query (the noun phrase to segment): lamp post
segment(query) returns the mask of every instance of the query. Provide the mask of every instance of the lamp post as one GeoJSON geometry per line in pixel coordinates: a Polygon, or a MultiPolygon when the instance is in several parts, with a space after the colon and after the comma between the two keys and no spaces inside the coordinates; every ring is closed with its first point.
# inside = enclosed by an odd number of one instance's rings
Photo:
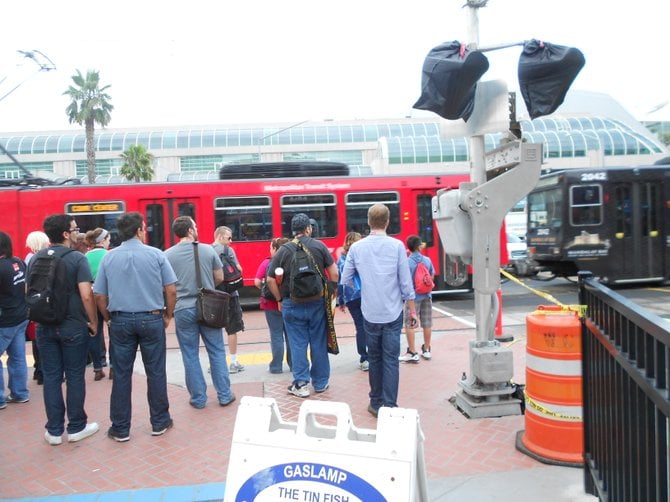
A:
{"type": "Polygon", "coordinates": [[[266,135],[260,138],[258,144],[258,155],[259,163],[261,160],[261,148],[264,144],[265,140],[282,132],[286,131],[304,124],[311,120],[307,119],[290,125],[266,135]]]}

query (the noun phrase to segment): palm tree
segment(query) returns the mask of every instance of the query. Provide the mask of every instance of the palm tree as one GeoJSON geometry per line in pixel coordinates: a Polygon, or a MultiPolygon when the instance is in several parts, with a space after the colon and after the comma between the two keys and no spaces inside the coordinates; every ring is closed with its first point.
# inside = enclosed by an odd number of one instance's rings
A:
{"type": "Polygon", "coordinates": [[[104,128],[111,120],[110,112],[114,109],[110,102],[111,98],[105,91],[111,86],[99,87],[100,83],[99,72],[95,70],[88,70],[85,78],[78,69],[76,75],[71,76],[75,85],[71,85],[63,94],[69,96],[72,100],[66,109],[70,124],[75,123],[85,126],[87,166],[87,172],[89,183],[95,183],[95,162],[94,131],[96,123],[104,128]]]}
{"type": "Polygon", "coordinates": [[[129,180],[138,182],[143,181],[151,181],[154,173],[152,165],[153,165],[154,156],[146,150],[143,144],[130,145],[129,148],[120,155],[124,161],[119,173],[124,176],[129,180]]]}

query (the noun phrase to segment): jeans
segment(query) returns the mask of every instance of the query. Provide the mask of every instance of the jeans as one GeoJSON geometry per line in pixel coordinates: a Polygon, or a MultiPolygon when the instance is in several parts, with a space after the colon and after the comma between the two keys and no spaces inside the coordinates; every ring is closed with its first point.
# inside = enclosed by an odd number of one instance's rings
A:
{"type": "Polygon", "coordinates": [[[104,320],[101,313],[98,311],[98,322],[96,335],[92,337],[89,334],[89,355],[90,355],[94,370],[101,370],[103,366],[102,361],[102,353],[104,334],[104,320]]]}
{"type": "Polygon", "coordinates": [[[136,313],[112,312],[109,330],[114,357],[114,375],[110,403],[110,417],[113,430],[122,435],[129,434],[132,414],[132,378],[135,360],[139,346],[146,375],[150,422],[154,431],[166,427],[170,420],[166,370],[166,338],[162,313],[153,314],[146,312],[136,313]]]}
{"type": "Polygon", "coordinates": [[[359,362],[362,363],[368,359],[367,340],[364,318],[361,309],[361,298],[353,300],[346,304],[355,326],[356,332],[356,341],[357,351],[360,357],[359,362]]]}
{"type": "Polygon", "coordinates": [[[202,339],[210,361],[212,383],[216,390],[219,403],[226,404],[232,400],[233,396],[231,389],[222,329],[208,327],[197,323],[196,308],[181,309],[175,312],[175,326],[185,371],[185,382],[190,395],[190,403],[197,408],[203,408],[207,401],[207,386],[200,362],[199,349],[200,336],[202,339]]]}
{"type": "MultiPolygon", "coordinates": [[[[25,333],[28,322],[27,320],[15,326],[7,327],[0,327],[0,354],[7,352],[7,367],[9,395],[13,397],[21,400],[29,398],[29,391],[27,385],[27,378],[28,373],[26,359],[26,342],[25,333]]],[[[0,404],[5,404],[4,383],[4,374],[2,362],[0,360],[0,404]]]]}
{"type": "Polygon", "coordinates": [[[64,431],[64,418],[67,411],[68,422],[67,429],[68,434],[72,434],[82,431],[87,423],[87,415],[84,409],[86,391],[85,384],[85,375],[89,338],[88,330],[85,326],[67,331],[62,331],[59,326],[51,326],[37,325],[37,341],[40,353],[40,362],[44,378],[43,386],[44,402],[47,418],[46,429],[52,436],[61,436],[64,431]],[[66,381],[66,396],[64,402],[63,395],[63,376],[66,381]]]}
{"type": "Polygon", "coordinates": [[[312,384],[316,391],[325,389],[329,382],[330,372],[330,365],[327,348],[325,307],[323,299],[318,299],[310,302],[300,303],[293,302],[290,298],[284,298],[282,311],[289,342],[291,354],[291,361],[294,383],[301,382],[309,383],[311,378],[312,384]],[[311,367],[307,356],[308,344],[310,349],[311,367]]]}
{"type": "Polygon", "coordinates": [[[397,401],[399,382],[399,369],[400,339],[403,317],[402,312],[397,319],[389,323],[371,323],[365,320],[365,325],[367,336],[367,344],[369,359],[369,366],[370,404],[374,409],[378,409],[382,406],[391,407],[397,407],[397,401]]]}
{"type": "Polygon", "coordinates": [[[271,373],[281,373],[283,370],[284,348],[286,342],[287,361],[290,369],[291,365],[291,358],[287,335],[285,330],[282,312],[277,310],[266,310],[264,311],[270,334],[270,339],[272,359],[268,366],[271,373]]]}

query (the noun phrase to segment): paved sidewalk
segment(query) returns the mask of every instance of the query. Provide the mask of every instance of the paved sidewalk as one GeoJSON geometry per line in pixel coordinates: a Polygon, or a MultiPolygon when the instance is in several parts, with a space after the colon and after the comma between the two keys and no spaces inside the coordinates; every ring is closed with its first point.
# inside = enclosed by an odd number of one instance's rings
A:
{"type": "MultiPolygon", "coordinates": [[[[212,387],[206,408],[199,410],[190,407],[183,381],[183,367],[173,329],[168,333],[168,368],[171,411],[176,425],[166,435],[151,437],[146,398],[146,385],[139,360],[133,381],[133,419],[130,442],[116,443],[105,436],[108,427],[110,380],[94,381],[92,369],[87,374],[87,411],[90,421],[100,422],[100,432],[81,442],[50,446],[43,439],[45,418],[40,387],[30,380],[31,400],[24,404],[9,404],[0,414],[3,447],[0,453],[0,498],[4,500],[49,498],[64,501],[122,500],[141,501],[221,500],[223,496],[237,406],[242,396],[270,397],[276,400],[284,420],[295,422],[302,399],[287,395],[286,388],[292,380],[289,372],[274,376],[266,370],[269,359],[269,337],[262,311],[246,311],[245,316],[246,331],[239,335],[239,357],[246,370],[230,376],[238,402],[226,408],[219,407],[212,387]]],[[[516,433],[524,428],[524,416],[478,419],[468,419],[448,402],[457,390],[462,373],[469,371],[468,342],[475,337],[470,319],[455,319],[444,313],[434,312],[433,360],[401,365],[400,406],[418,409],[425,438],[425,455],[430,501],[511,501],[541,499],[545,502],[596,500],[583,492],[583,475],[580,469],[545,465],[517,451],[514,446],[516,433]]],[[[376,419],[367,412],[368,396],[367,374],[358,369],[352,323],[349,316],[338,312],[335,319],[342,353],[331,357],[332,373],[330,389],[322,394],[312,394],[309,399],[346,402],[350,407],[354,426],[376,430],[376,419]]],[[[522,319],[505,318],[505,334],[514,334],[515,340],[507,344],[514,352],[515,382],[525,382],[525,327],[522,319]]],[[[202,348],[203,367],[207,368],[206,355],[202,348]]]]}

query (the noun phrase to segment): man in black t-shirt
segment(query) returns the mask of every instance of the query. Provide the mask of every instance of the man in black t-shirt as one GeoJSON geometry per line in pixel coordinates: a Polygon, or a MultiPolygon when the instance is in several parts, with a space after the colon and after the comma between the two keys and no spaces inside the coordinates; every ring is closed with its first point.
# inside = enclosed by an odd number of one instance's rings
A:
{"type": "MultiPolygon", "coordinates": [[[[330,367],[327,349],[327,331],[325,305],[323,297],[301,302],[291,299],[289,284],[291,275],[292,259],[296,249],[296,243],[288,242],[281,247],[274,256],[268,269],[267,282],[268,286],[279,302],[285,325],[291,352],[291,368],[293,375],[293,381],[287,392],[298,397],[308,397],[310,393],[308,386],[310,379],[316,393],[323,392],[329,388],[330,367]],[[277,285],[276,268],[284,269],[281,285],[277,285]],[[308,356],[308,347],[311,359],[311,368],[308,356]]],[[[307,215],[299,212],[292,218],[291,227],[294,237],[308,249],[323,276],[336,282],[338,278],[338,270],[333,258],[324,243],[311,237],[313,228],[307,215]]]]}
{"type": "MultiPolygon", "coordinates": [[[[37,325],[37,344],[39,349],[44,379],[44,402],[47,419],[45,439],[50,445],[58,445],[62,443],[62,436],[65,429],[65,413],[68,418],[67,430],[69,443],[81,440],[99,431],[98,423],[87,421],[87,415],[84,409],[85,391],[85,371],[90,337],[96,334],[98,317],[92,290],[92,274],[86,257],[78,251],[74,250],[61,256],[66,268],[67,286],[69,293],[67,314],[65,319],[60,325],[37,325]],[[67,383],[65,401],[62,389],[64,378],[67,383]]],[[[65,214],[55,214],[47,217],[44,221],[44,230],[52,246],[38,253],[49,253],[60,247],[74,248],[79,230],[73,217],[65,214]]],[[[30,263],[31,268],[37,259],[33,258],[30,263]]]]}
{"type": "Polygon", "coordinates": [[[12,242],[8,234],[0,231],[0,355],[7,352],[7,366],[9,394],[5,398],[4,372],[0,361],[0,409],[5,409],[8,403],[26,403],[29,399],[29,392],[27,384],[27,368],[25,346],[25,331],[28,323],[27,316],[27,308],[25,300],[25,288],[26,268],[24,262],[13,255],[12,242]]]}

